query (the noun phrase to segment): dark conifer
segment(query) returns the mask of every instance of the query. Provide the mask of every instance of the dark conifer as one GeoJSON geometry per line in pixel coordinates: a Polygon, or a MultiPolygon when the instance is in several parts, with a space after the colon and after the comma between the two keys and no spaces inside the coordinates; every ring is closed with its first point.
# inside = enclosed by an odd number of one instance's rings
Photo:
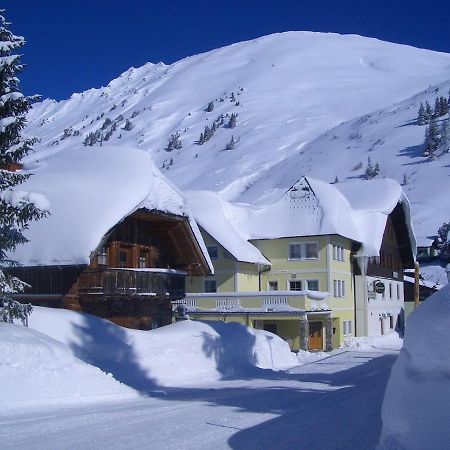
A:
{"type": "Polygon", "coordinates": [[[26,322],[28,316],[31,311],[31,305],[23,305],[11,298],[9,294],[22,291],[25,285],[18,279],[8,274],[7,270],[2,270],[17,264],[9,258],[8,253],[13,252],[17,246],[28,241],[22,232],[27,229],[29,221],[38,220],[47,214],[39,209],[26,195],[22,195],[17,191],[16,195],[11,195],[13,189],[25,182],[30,175],[15,171],[13,167],[18,167],[23,158],[28,154],[36,140],[31,138],[23,138],[21,134],[26,122],[26,114],[34,98],[24,96],[20,91],[17,75],[22,71],[23,67],[20,61],[20,55],[13,54],[26,43],[23,37],[13,35],[8,29],[9,24],[3,16],[4,10],[0,10],[0,121],[2,125],[0,133],[0,321],[12,322],[16,318],[26,322]]]}

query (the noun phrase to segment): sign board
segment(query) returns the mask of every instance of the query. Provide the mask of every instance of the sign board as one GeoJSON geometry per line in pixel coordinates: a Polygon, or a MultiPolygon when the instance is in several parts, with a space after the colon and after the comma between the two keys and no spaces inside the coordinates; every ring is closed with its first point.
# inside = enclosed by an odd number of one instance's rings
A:
{"type": "Polygon", "coordinates": [[[373,283],[374,291],[378,294],[383,294],[385,291],[385,287],[384,283],[383,283],[379,280],[375,280],[373,283]]]}

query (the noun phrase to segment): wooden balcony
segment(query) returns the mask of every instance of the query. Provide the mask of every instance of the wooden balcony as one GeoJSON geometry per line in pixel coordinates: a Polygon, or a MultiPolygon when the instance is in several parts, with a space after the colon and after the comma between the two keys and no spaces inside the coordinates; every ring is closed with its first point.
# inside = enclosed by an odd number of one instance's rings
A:
{"type": "Polygon", "coordinates": [[[145,298],[166,298],[172,300],[180,299],[184,297],[185,293],[185,273],[180,271],[161,269],[131,269],[109,268],[107,269],[85,270],[80,276],[78,280],[78,291],[80,296],[87,296],[91,297],[100,296],[140,297],[145,298]]]}

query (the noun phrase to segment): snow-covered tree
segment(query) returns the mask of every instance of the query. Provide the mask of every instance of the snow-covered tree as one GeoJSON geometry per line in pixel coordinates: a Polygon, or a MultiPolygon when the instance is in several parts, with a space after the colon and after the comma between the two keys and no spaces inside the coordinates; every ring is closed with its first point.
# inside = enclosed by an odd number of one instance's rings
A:
{"type": "Polygon", "coordinates": [[[236,139],[235,141],[234,136],[232,136],[230,141],[226,144],[226,150],[230,150],[234,149],[236,144],[236,139]]]}
{"type": "Polygon", "coordinates": [[[421,103],[418,112],[418,124],[421,125],[425,125],[427,122],[428,124],[428,119],[426,116],[425,108],[423,104],[424,103],[421,103]]]}
{"type": "Polygon", "coordinates": [[[31,305],[23,305],[11,298],[10,294],[22,291],[25,285],[18,279],[8,274],[7,268],[17,264],[7,257],[7,253],[15,250],[18,245],[28,242],[22,232],[27,229],[29,221],[41,219],[45,214],[30,199],[29,195],[12,195],[13,189],[24,182],[30,175],[12,171],[29,152],[36,139],[22,137],[21,133],[26,123],[25,117],[33,98],[24,96],[20,91],[17,75],[23,68],[19,55],[13,53],[23,46],[25,42],[23,37],[12,34],[8,28],[9,24],[3,14],[5,10],[0,10],[0,320],[10,322],[16,318],[25,321],[31,311],[31,305]]]}
{"type": "Polygon", "coordinates": [[[432,119],[426,129],[425,134],[424,149],[423,156],[430,157],[434,157],[440,143],[440,139],[437,125],[434,119],[432,119]]]}
{"type": "Polygon", "coordinates": [[[229,127],[227,128],[235,128],[237,123],[237,118],[238,114],[236,113],[232,113],[231,115],[227,126],[229,127]]]}
{"type": "Polygon", "coordinates": [[[180,135],[177,131],[177,133],[172,134],[169,139],[168,144],[165,150],[169,152],[174,150],[177,149],[181,149],[182,147],[182,143],[180,139],[180,135]]]}
{"type": "Polygon", "coordinates": [[[377,162],[374,167],[373,165],[370,157],[368,157],[366,170],[365,172],[365,176],[368,180],[369,179],[376,177],[379,173],[380,170],[379,163],[377,162]]]}
{"type": "Polygon", "coordinates": [[[450,227],[450,222],[444,224],[438,229],[438,234],[433,244],[438,248],[440,256],[448,261],[450,258],[450,243],[449,239],[450,227]]]}

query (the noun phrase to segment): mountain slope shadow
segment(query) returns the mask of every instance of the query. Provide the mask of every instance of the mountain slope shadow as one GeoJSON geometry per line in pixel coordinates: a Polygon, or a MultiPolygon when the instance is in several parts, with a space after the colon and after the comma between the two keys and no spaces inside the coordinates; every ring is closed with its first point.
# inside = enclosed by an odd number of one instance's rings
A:
{"type": "Polygon", "coordinates": [[[99,368],[106,373],[111,373],[115,379],[137,390],[142,394],[147,394],[149,391],[159,387],[153,378],[139,365],[138,360],[132,345],[130,343],[125,329],[116,325],[92,316],[88,314],[83,314],[83,325],[73,324],[75,333],[79,338],[79,342],[70,344],[76,356],[82,360],[99,368]]]}

